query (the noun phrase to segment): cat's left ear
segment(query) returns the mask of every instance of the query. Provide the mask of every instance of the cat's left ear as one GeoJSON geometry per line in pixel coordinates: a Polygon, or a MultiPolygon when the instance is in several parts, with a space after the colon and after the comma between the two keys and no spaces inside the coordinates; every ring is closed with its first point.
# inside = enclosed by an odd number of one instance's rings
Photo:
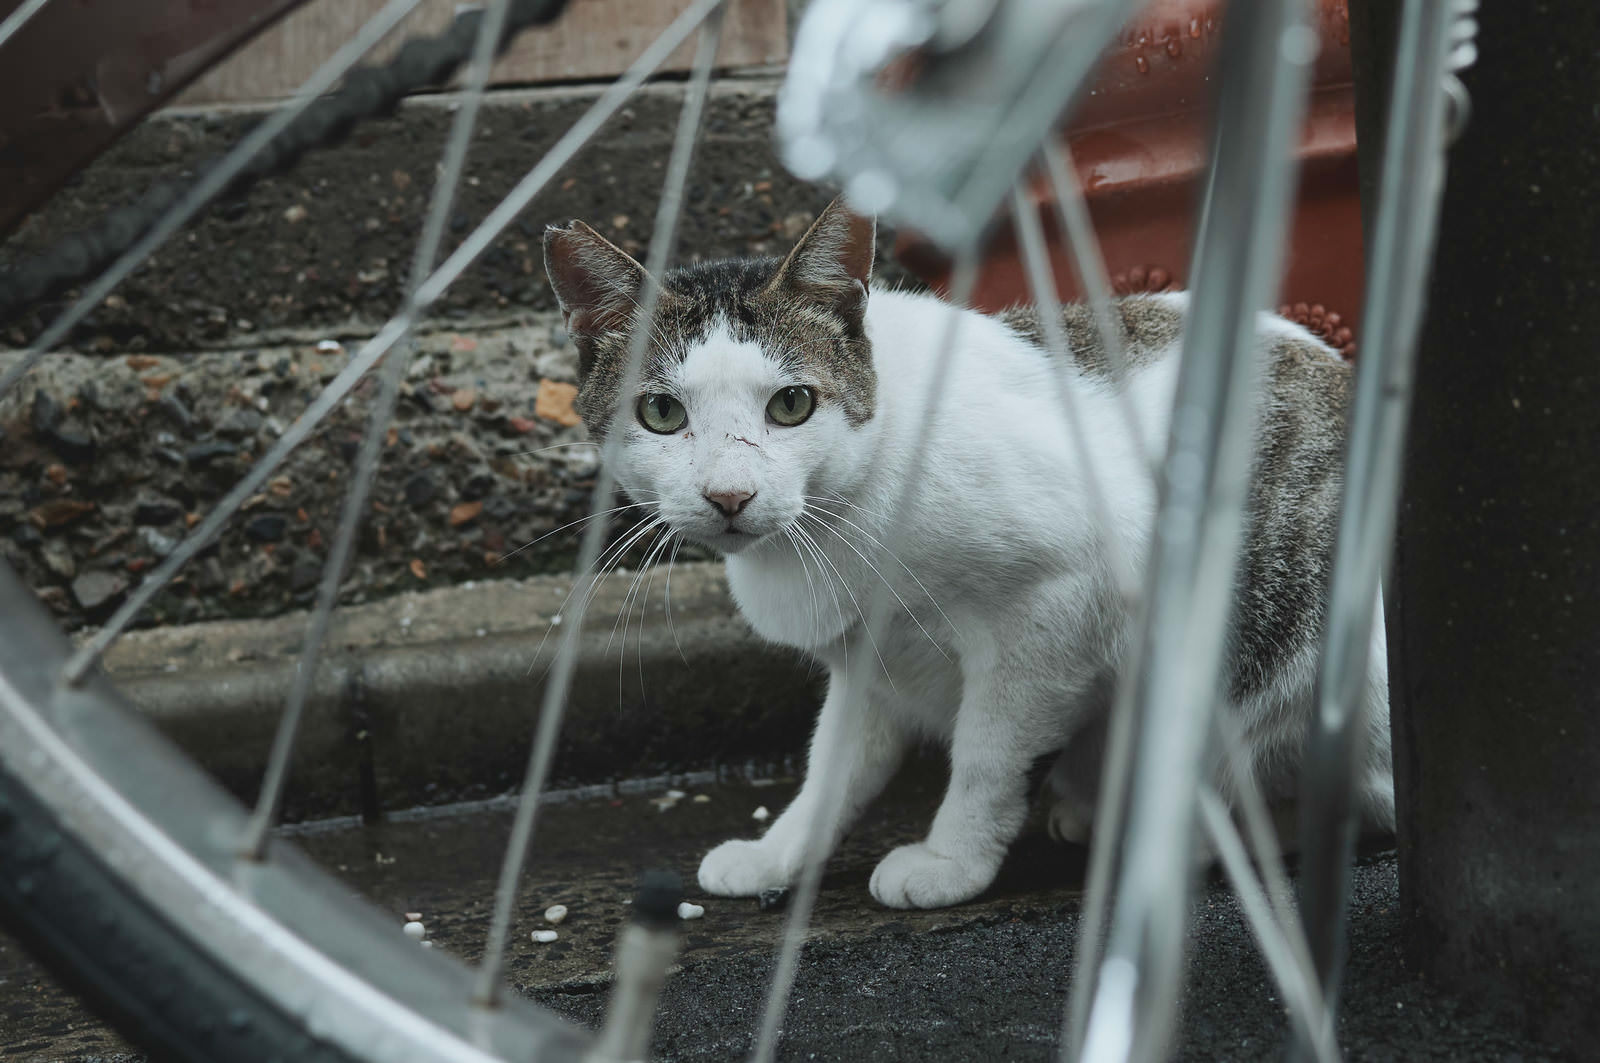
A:
{"type": "Polygon", "coordinates": [[[613,331],[627,331],[631,326],[638,298],[647,278],[644,268],[635,260],[581,221],[573,221],[566,227],[547,227],[544,237],[544,252],[547,275],[569,332],[578,337],[589,337],[613,331]]]}
{"type": "Polygon", "coordinates": [[[851,212],[840,196],[828,205],[782,263],[768,288],[813,300],[857,320],[864,311],[875,253],[876,219],[851,212]]]}

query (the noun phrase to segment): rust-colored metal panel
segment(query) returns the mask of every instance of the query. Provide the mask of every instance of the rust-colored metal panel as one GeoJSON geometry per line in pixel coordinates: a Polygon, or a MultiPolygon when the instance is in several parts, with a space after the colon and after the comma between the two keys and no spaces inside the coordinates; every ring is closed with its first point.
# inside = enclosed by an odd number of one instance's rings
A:
{"type": "MultiPolygon", "coordinates": [[[[1073,152],[1079,179],[1118,293],[1187,288],[1190,250],[1209,134],[1207,80],[1216,57],[1223,5],[1215,0],[1156,0],[1129,28],[1106,58],[1063,135],[1073,152]]],[[[1284,310],[1352,355],[1363,284],[1363,248],[1357,172],[1353,82],[1346,0],[1319,0],[1316,19],[1322,47],[1315,71],[1315,86],[1299,149],[1302,174],[1283,287],[1284,310]]],[[[975,299],[980,308],[994,310],[1028,300],[1027,280],[1010,224],[1001,225],[986,250],[975,299]]],[[[1056,224],[1049,185],[1042,177],[1031,184],[1031,199],[1040,207],[1062,298],[1083,298],[1064,237],[1056,224]]],[[[948,280],[949,264],[944,255],[915,233],[900,236],[895,253],[917,274],[942,289],[948,280]]]]}
{"type": "MultiPolygon", "coordinates": [[[[210,65],[302,1],[294,0],[54,0],[30,19],[0,51],[0,235],[4,234],[75,171],[149,111],[168,100],[210,65]]],[[[20,6],[20,0],[0,0],[0,19],[20,6]]]]}
{"type": "MultiPolygon", "coordinates": [[[[492,83],[502,85],[613,77],[624,70],[686,6],[686,0],[575,0],[554,25],[521,35],[493,69],[492,83]]],[[[384,0],[312,0],[192,86],[179,101],[185,105],[270,100],[288,95],[344,40],[381,7],[384,0]]],[[[785,0],[734,0],[729,7],[718,65],[735,67],[781,63],[788,55],[785,0]]],[[[450,21],[457,5],[454,0],[426,0],[395,37],[373,53],[380,58],[393,54],[405,35],[436,32],[450,21]]],[[[672,56],[663,69],[687,70],[692,56],[692,41],[672,56]]]]}

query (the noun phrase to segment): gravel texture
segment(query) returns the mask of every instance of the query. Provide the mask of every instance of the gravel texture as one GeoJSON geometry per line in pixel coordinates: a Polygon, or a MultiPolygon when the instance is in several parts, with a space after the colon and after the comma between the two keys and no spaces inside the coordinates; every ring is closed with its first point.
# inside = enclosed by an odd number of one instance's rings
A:
{"type": "MultiPolygon", "coordinates": [[[[168,552],[294,420],[312,397],[344,366],[352,351],[333,340],[189,355],[53,355],[0,405],[0,555],[19,571],[69,627],[99,620],[117,605],[131,584],[168,552]]],[[[530,314],[525,326],[486,332],[438,331],[422,335],[385,451],[345,602],[473,578],[524,576],[570,565],[576,533],[542,537],[586,514],[598,461],[571,408],[575,362],[555,314],[530,314]]],[[[145,616],[148,623],[270,615],[311,601],[338,518],[377,381],[368,376],[230,523],[219,542],[183,573],[145,616]]],[[[16,356],[0,354],[0,371],[16,356]]]]}
{"type": "MultiPolygon", "coordinates": [[[[419,98],[402,106],[395,116],[363,125],[344,145],[312,154],[287,174],[264,181],[245,199],[217,204],[164,247],[80,328],[73,339],[85,349],[113,352],[190,350],[249,343],[248,337],[284,330],[370,329],[398,307],[452,112],[447,97],[419,98]]],[[[663,82],[639,93],[554,180],[435,308],[435,316],[449,322],[555,308],[542,268],[539,240],[545,224],[582,217],[626,250],[643,257],[683,96],[682,82],[663,82]]],[[[718,81],[710,100],[680,225],[679,252],[688,259],[782,252],[834,193],[790,178],[777,161],[771,141],[775,80],[749,78],[718,81]]],[[[228,148],[259,118],[259,111],[170,111],[144,122],[0,246],[0,273],[131,197],[130,191],[228,148]]],[[[448,254],[596,99],[597,88],[498,91],[487,98],[445,240],[448,254]]],[[[22,346],[62,304],[51,302],[0,326],[0,341],[22,346]]],[[[905,276],[882,257],[892,279],[905,276]]]]}
{"type": "MultiPolygon", "coordinates": [[[[400,302],[405,273],[451,111],[442,97],[414,101],[235,202],[214,206],[121,286],[72,337],[70,352],[53,355],[0,403],[0,552],[70,629],[99,622],[259,456],[400,302]]],[[[541,537],[588,512],[596,463],[570,408],[575,365],[543,274],[538,238],[545,223],[582,216],[627,250],[642,256],[682,95],[681,83],[662,83],[639,94],[444,298],[426,322],[343,601],[354,602],[467,579],[520,577],[567,568],[575,555],[575,535],[541,537]]],[[[143,624],[273,615],[311,601],[376,381],[368,379],[294,455],[208,552],[147,610],[143,624]]],[[[681,227],[681,259],[782,252],[833,194],[784,174],[770,145],[774,82],[732,78],[715,86],[681,227]]],[[[253,112],[169,112],[144,123],[0,247],[0,272],[128,197],[128,190],[225,148],[258,117],[253,112]]],[[[451,249],[597,96],[593,88],[497,92],[488,99],[446,241],[451,249]]],[[[64,304],[58,301],[0,324],[0,344],[22,345],[64,304]]],[[[886,255],[892,234],[881,233],[880,272],[889,281],[906,280],[886,255]]],[[[0,373],[18,356],[0,351],[0,373]]]]}

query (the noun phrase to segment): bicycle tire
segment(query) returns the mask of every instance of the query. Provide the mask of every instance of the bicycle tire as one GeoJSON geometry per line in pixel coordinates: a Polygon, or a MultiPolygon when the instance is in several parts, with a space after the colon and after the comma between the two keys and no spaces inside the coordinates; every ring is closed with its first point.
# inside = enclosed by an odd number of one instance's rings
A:
{"type": "Polygon", "coordinates": [[[248,862],[236,849],[248,813],[146,723],[102,675],[74,689],[56,681],[71,646],[9,568],[0,563],[0,921],[49,969],[154,1059],[374,1063],[409,1060],[577,1060],[589,1037],[522,999],[506,998],[491,1010],[477,1007],[471,999],[471,971],[454,959],[421,949],[401,933],[393,917],[374,910],[284,842],[274,839],[265,862],[248,862]]]}
{"type": "Polygon", "coordinates": [[[9,772],[0,769],[0,923],[31,954],[43,960],[81,1000],[125,1036],[165,1058],[198,1062],[222,1058],[252,1063],[291,1059],[312,1063],[348,1063],[354,1058],[330,1045],[316,1045],[283,1010],[252,997],[211,958],[182,939],[162,914],[125,891],[112,872],[9,772]]]}

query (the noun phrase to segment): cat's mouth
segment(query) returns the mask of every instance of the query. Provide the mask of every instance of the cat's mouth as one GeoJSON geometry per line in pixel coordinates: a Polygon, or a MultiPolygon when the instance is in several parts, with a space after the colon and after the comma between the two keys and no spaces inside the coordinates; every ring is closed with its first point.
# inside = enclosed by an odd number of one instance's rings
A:
{"type": "Polygon", "coordinates": [[[704,537],[707,545],[724,553],[739,553],[765,538],[762,534],[748,528],[740,527],[730,521],[721,528],[704,537]]]}

